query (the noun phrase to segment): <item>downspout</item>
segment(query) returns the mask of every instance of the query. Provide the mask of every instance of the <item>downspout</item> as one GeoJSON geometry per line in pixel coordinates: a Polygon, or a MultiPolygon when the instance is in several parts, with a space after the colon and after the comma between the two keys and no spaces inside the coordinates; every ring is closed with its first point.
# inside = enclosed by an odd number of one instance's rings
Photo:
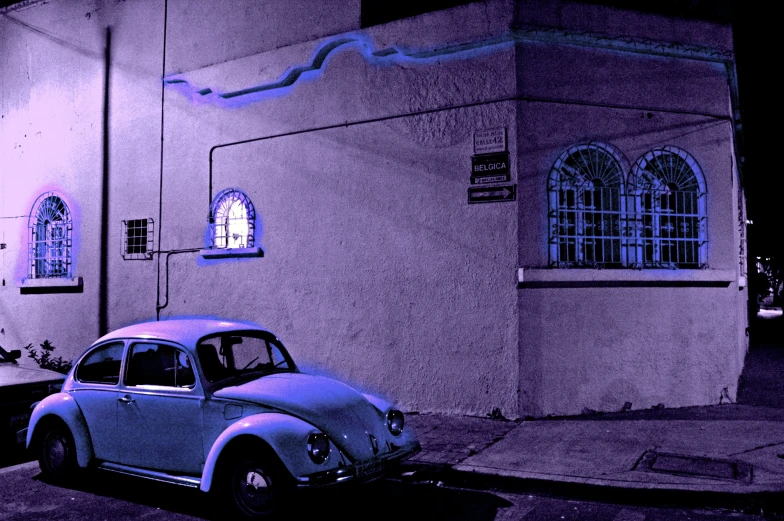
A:
{"type": "MultiPolygon", "coordinates": [[[[168,5],[168,0],[164,0],[163,46],[163,50],[161,82],[161,98],[160,143],[159,196],[158,223],[158,244],[156,250],[161,252],[162,231],[163,185],[164,163],[164,142],[165,104],[165,82],[163,81],[166,71],[166,51],[167,29],[168,5]]],[[[159,254],[157,260],[156,299],[156,320],[160,320],[161,279],[161,259],[159,254]]]]}
{"type": "Polygon", "coordinates": [[[101,218],[99,268],[99,286],[98,307],[99,321],[98,328],[100,337],[108,333],[108,239],[109,217],[109,160],[110,148],[109,144],[110,114],[110,75],[111,53],[111,27],[107,27],[106,32],[105,55],[105,66],[103,102],[103,154],[101,200],[101,218]]]}

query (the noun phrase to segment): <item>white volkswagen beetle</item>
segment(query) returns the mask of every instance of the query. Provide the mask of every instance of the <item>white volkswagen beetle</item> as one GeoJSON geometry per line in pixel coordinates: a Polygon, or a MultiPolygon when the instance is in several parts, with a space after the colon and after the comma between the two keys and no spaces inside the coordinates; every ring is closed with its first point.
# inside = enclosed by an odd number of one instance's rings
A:
{"type": "Polygon", "coordinates": [[[275,335],[251,323],[200,319],[179,319],[143,323],[119,329],[97,340],[77,359],[60,392],[44,399],[34,408],[27,433],[27,446],[38,455],[41,471],[48,479],[60,482],[86,466],[190,486],[218,495],[236,513],[249,518],[262,518],[276,514],[288,493],[297,488],[370,480],[383,476],[390,467],[421,449],[410,427],[404,427],[404,414],[382,399],[361,393],[333,379],[301,373],[275,335]]]}

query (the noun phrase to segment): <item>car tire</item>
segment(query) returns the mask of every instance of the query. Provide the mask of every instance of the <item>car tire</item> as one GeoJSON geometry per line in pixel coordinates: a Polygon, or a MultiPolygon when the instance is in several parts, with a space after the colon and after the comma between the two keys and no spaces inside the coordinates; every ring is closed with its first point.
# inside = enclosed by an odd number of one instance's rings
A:
{"type": "Polygon", "coordinates": [[[38,458],[40,469],[46,479],[51,482],[62,482],[69,478],[73,478],[77,474],[78,468],[76,457],[76,449],[73,437],[67,426],[53,421],[47,425],[41,435],[38,458]]]}
{"type": "Polygon", "coordinates": [[[245,457],[237,457],[227,465],[221,486],[224,502],[237,516],[247,519],[274,519],[279,516],[287,500],[289,489],[285,476],[273,458],[245,457]]]}

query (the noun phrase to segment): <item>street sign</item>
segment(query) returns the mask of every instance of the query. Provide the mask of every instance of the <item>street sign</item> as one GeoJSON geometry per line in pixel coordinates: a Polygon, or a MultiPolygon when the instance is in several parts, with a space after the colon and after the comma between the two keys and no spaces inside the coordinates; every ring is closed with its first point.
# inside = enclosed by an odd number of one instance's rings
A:
{"type": "Polygon", "coordinates": [[[511,179],[508,174],[503,175],[487,176],[477,177],[471,176],[471,184],[475,185],[479,185],[491,183],[498,183],[507,182],[511,179]]]}
{"type": "Polygon", "coordinates": [[[510,185],[479,187],[468,187],[468,204],[512,201],[516,201],[516,183],[510,185]]]}
{"type": "Polygon", "coordinates": [[[474,131],[474,154],[485,154],[497,152],[503,152],[507,150],[506,127],[498,128],[474,131]]]}
{"type": "Polygon", "coordinates": [[[502,182],[506,182],[510,180],[509,167],[509,156],[508,152],[479,155],[472,156],[471,184],[480,184],[502,182]]]}

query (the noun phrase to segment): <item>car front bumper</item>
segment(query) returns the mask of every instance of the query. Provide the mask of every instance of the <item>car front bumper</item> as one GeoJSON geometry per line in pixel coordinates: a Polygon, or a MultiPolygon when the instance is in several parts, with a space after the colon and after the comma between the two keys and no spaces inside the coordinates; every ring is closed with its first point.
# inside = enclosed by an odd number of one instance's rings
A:
{"type": "Polygon", "coordinates": [[[373,459],[358,463],[295,478],[298,488],[313,488],[345,482],[368,482],[383,477],[392,466],[412,456],[421,450],[420,442],[413,442],[404,446],[373,459]]]}

